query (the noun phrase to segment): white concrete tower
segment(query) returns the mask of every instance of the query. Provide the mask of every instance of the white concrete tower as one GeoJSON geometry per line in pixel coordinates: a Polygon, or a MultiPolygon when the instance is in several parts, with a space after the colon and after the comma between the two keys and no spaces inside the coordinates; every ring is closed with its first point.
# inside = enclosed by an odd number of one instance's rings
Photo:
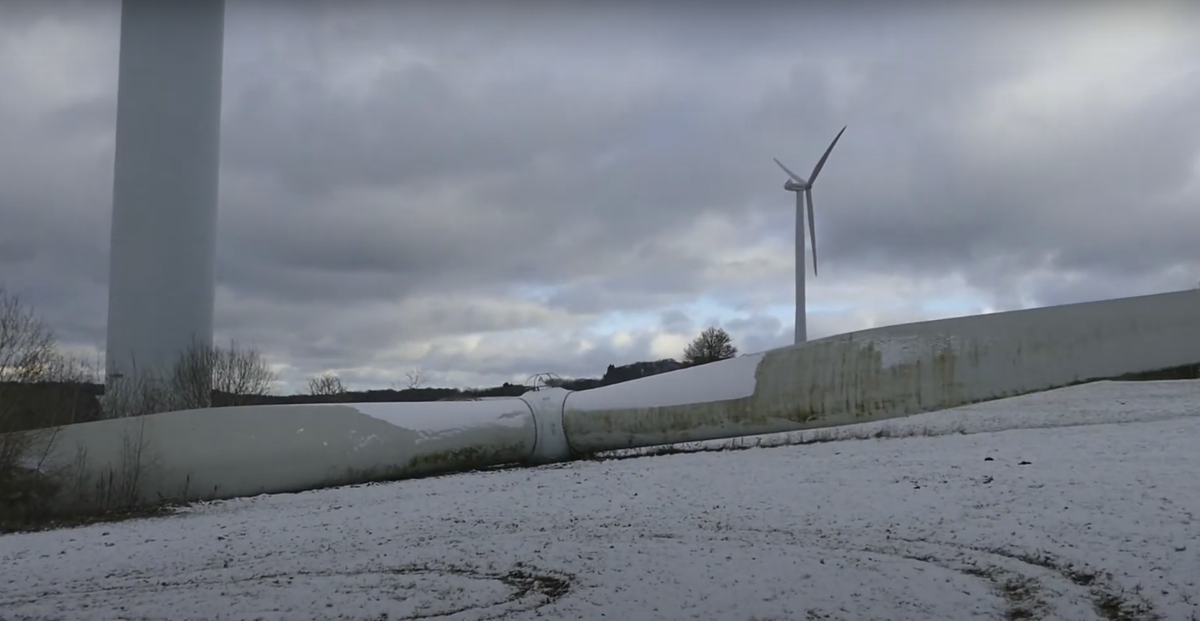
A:
{"type": "Polygon", "coordinates": [[[138,370],[147,370],[171,363],[193,342],[212,344],[215,289],[215,256],[225,0],[189,0],[181,3],[158,0],[122,0],[107,334],[107,372],[110,379],[138,370]]]}
{"type": "MultiPolygon", "coordinates": [[[[806,317],[807,313],[806,300],[806,280],[805,235],[805,222],[803,204],[804,195],[801,190],[793,190],[796,196],[794,259],[795,296],[794,344],[807,342],[807,334],[806,317]]],[[[816,268],[815,244],[814,246],[814,271],[816,268]]],[[[814,226],[810,221],[809,226],[814,226]]]]}

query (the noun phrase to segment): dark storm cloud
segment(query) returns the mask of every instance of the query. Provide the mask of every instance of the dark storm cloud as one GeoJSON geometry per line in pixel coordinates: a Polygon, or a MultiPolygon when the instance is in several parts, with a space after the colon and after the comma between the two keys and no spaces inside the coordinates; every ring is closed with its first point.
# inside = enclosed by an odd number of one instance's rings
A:
{"type": "MultiPolygon", "coordinates": [[[[893,273],[919,281],[958,276],[988,303],[1005,307],[1160,291],[1200,280],[1187,272],[1200,264],[1194,189],[1200,132],[1196,37],[1178,33],[1194,14],[1171,19],[1175,44],[1148,38],[1121,57],[1070,58],[1083,18],[1062,9],[958,8],[946,2],[887,9],[883,3],[843,3],[837,10],[766,2],[681,10],[673,3],[288,3],[245,0],[228,4],[217,315],[222,334],[253,342],[305,374],[328,368],[374,381],[408,364],[467,381],[546,370],[587,376],[611,363],[652,357],[655,331],[637,332],[621,347],[587,330],[590,321],[614,309],[656,312],[708,294],[740,314],[724,322],[747,352],[790,342],[792,329],[760,311],[791,299],[789,262],[794,209],[773,156],[805,176],[839,127],[850,125],[815,188],[822,275],[815,288],[893,273]]],[[[102,341],[115,102],[117,4],[14,2],[1,9],[0,50],[46,42],[44,47],[0,56],[0,134],[16,138],[0,145],[0,281],[20,288],[77,341],[102,341]]],[[[811,336],[929,315],[916,302],[906,308],[810,317],[811,336]]],[[[667,312],[657,330],[684,334],[710,318],[667,312]]],[[[1114,21],[1153,19],[1156,7],[1114,21]]],[[[1116,46],[1130,38],[1118,27],[1106,40],[1116,46]]],[[[865,304],[863,297],[830,304],[865,304]]]]}
{"type": "MultiPolygon", "coordinates": [[[[1006,167],[980,168],[969,155],[987,144],[964,145],[953,129],[989,84],[1012,75],[1019,67],[991,47],[946,54],[944,46],[964,43],[962,27],[934,37],[928,25],[890,43],[905,46],[903,55],[850,35],[863,49],[821,36],[806,51],[844,57],[865,88],[835,104],[830,69],[815,63],[791,63],[787,81],[743,102],[723,95],[714,78],[739,88],[755,88],[734,70],[752,54],[737,48],[715,67],[706,63],[713,55],[682,46],[646,43],[641,30],[613,32],[602,23],[584,31],[554,21],[554,14],[520,41],[520,48],[551,49],[565,30],[580,35],[551,61],[525,66],[505,63],[507,37],[498,34],[491,65],[503,76],[480,87],[477,66],[445,60],[451,54],[432,42],[427,64],[399,68],[376,79],[372,98],[357,104],[331,93],[311,107],[301,93],[326,93],[311,71],[298,74],[310,84],[292,89],[285,73],[255,87],[246,112],[234,105],[226,125],[244,127],[227,147],[228,160],[268,171],[310,196],[340,186],[369,184],[410,189],[441,183],[459,186],[472,211],[416,216],[417,210],[442,210],[428,195],[393,207],[394,226],[379,226],[380,214],[355,211],[353,206],[274,227],[284,261],[309,269],[311,262],[401,273],[407,268],[428,276],[483,281],[522,275],[553,281],[604,270],[607,255],[629,256],[659,231],[677,229],[704,211],[744,211],[750,198],[786,203],[787,195],[766,192],[781,177],[763,160],[772,151],[806,171],[837,122],[854,122],[817,192],[822,245],[828,265],[906,266],[911,269],[970,269],[972,262],[1002,253],[1038,259],[1052,248],[1068,263],[1076,256],[1101,262],[1130,253],[1093,251],[1114,246],[1096,235],[1080,236],[1079,194],[1097,214],[1116,215],[1112,205],[1147,196],[1146,187],[1177,187],[1180,167],[1154,166],[1136,182],[1080,177],[1128,161],[1131,153],[1160,152],[1168,163],[1186,162],[1179,150],[1195,143],[1195,135],[1161,122],[1178,116],[1195,101],[1171,101],[1136,125],[1123,123],[1104,134],[1098,145],[1051,144],[1006,167]],[[635,104],[616,108],[591,102],[585,80],[564,80],[554,64],[585,63],[602,35],[666,66],[635,104]],[[291,241],[317,228],[329,234],[300,249],[291,241]],[[471,248],[471,261],[445,247],[471,248]],[[555,233],[531,239],[524,232],[538,229],[555,233]],[[606,166],[590,165],[599,155],[611,156],[606,166]],[[791,126],[803,140],[783,140],[791,126]],[[558,259],[537,262],[534,254],[558,259]]],[[[1164,256],[1147,254],[1140,260],[1116,259],[1131,269],[1160,264],[1164,256]]],[[[681,20],[650,21],[672,41],[681,20]]],[[[629,64],[618,73],[636,84],[639,67],[629,64]]],[[[780,40],[766,37],[750,49],[782,47],[780,40]]],[[[627,25],[616,10],[606,26],[627,25]]],[[[1158,247],[1165,252],[1181,250],[1175,242],[1158,247]]],[[[792,214],[780,208],[778,221],[792,214]]]]}
{"type": "MultiPolygon", "coordinates": [[[[316,262],[332,269],[383,270],[403,278],[408,271],[464,283],[517,277],[556,281],[588,274],[600,276],[610,264],[641,256],[660,273],[670,268],[645,247],[662,232],[679,229],[706,210],[737,214],[755,196],[787,199],[762,181],[780,179],[765,154],[790,147],[784,128],[834,127],[843,119],[823,94],[831,79],[827,71],[812,63],[775,62],[772,66],[789,77],[782,88],[739,79],[739,62],[759,51],[781,49],[782,22],[761,10],[730,24],[727,15],[698,14],[688,17],[621,6],[584,21],[578,12],[546,11],[539,4],[517,4],[527,10],[503,11],[500,24],[481,32],[489,47],[452,47],[446,43],[468,40],[460,14],[427,9],[395,13],[396,29],[380,32],[377,20],[368,25],[353,13],[271,30],[281,40],[311,44],[284,50],[301,56],[262,65],[281,68],[229,96],[225,150],[229,165],[271,175],[297,195],[290,200],[293,217],[281,222],[265,209],[258,221],[231,196],[224,221],[228,234],[288,265],[311,270],[316,262]],[[330,90],[330,76],[311,69],[337,67],[347,29],[363,28],[350,50],[359,51],[373,35],[379,50],[401,37],[424,42],[414,61],[376,76],[369,99],[330,90]],[[416,195],[379,213],[333,196],[324,210],[311,204],[339,188],[365,184],[403,189],[416,195]],[[751,43],[720,52],[685,43],[684,33],[727,31],[731,25],[744,29],[751,43]],[[419,192],[441,182],[462,192],[457,209],[441,206],[437,197],[419,192]],[[325,233],[302,246],[294,243],[316,229],[325,233]],[[445,252],[447,248],[470,248],[470,254],[445,252]]],[[[693,291],[696,285],[668,272],[661,279],[693,291]]],[[[571,305],[595,307],[595,290],[571,305]]],[[[805,50],[837,41],[819,35],[805,50]]],[[[791,213],[780,208],[779,221],[791,213]]]]}

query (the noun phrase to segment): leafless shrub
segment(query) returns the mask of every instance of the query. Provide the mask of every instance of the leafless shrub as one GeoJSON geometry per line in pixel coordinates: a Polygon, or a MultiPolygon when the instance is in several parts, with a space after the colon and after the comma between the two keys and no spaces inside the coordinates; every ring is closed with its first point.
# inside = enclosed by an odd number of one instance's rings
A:
{"type": "Polygon", "coordinates": [[[176,401],[163,411],[191,409],[198,409],[210,407],[212,403],[218,354],[217,348],[207,344],[194,342],[191,346],[182,352],[172,366],[160,378],[154,378],[155,373],[140,373],[137,380],[158,385],[155,389],[143,388],[151,393],[161,391],[162,397],[176,401]]]}
{"type": "Polygon", "coordinates": [[[256,399],[270,394],[278,380],[277,374],[272,369],[258,349],[241,347],[232,340],[227,348],[212,347],[212,388],[214,392],[225,396],[227,400],[226,405],[244,405],[256,402],[256,399]]]}
{"type": "Polygon", "coordinates": [[[0,502],[6,509],[5,513],[27,513],[55,492],[29,464],[31,452],[45,433],[33,428],[30,409],[31,387],[49,379],[57,354],[53,332],[38,316],[15,295],[0,286],[0,502]]]}
{"type": "MultiPolygon", "coordinates": [[[[84,510],[109,512],[133,509],[140,504],[142,487],[147,470],[155,464],[148,458],[149,442],[145,434],[145,418],[134,423],[122,433],[120,451],[117,463],[106,468],[92,478],[84,474],[77,479],[79,483],[78,498],[84,510]]],[[[81,473],[88,472],[86,451],[79,454],[80,463],[75,470],[81,473]]]]}
{"type": "Polygon", "coordinates": [[[168,503],[147,501],[142,494],[147,473],[159,463],[150,450],[150,442],[145,432],[147,418],[127,420],[128,426],[121,432],[119,449],[115,461],[98,468],[84,446],[76,445],[73,458],[66,463],[36,469],[25,479],[24,486],[28,495],[37,495],[37,503],[27,503],[18,510],[0,511],[0,532],[50,528],[157,515],[170,511],[168,503]]]}
{"type": "Polygon", "coordinates": [[[331,373],[323,373],[308,379],[308,391],[310,395],[314,396],[335,398],[345,395],[347,391],[339,377],[331,373]]]}
{"type": "Polygon", "coordinates": [[[115,510],[122,515],[155,513],[154,507],[147,507],[142,496],[146,475],[158,462],[151,453],[146,420],[128,421],[115,456],[102,457],[111,463],[98,465],[82,446],[76,446],[73,458],[62,464],[71,447],[60,447],[62,425],[102,417],[133,417],[167,411],[249,403],[270,393],[277,379],[260,352],[231,343],[226,349],[199,343],[185,351],[168,369],[139,368],[134,363],[120,375],[110,378],[101,401],[96,399],[101,367],[61,353],[51,328],[17,297],[0,286],[0,530],[50,524],[62,519],[85,521],[111,517],[115,510]]]}
{"type": "Polygon", "coordinates": [[[247,405],[270,393],[278,378],[259,351],[251,348],[242,348],[232,341],[228,348],[196,343],[185,350],[171,367],[165,370],[139,368],[136,360],[130,362],[129,369],[118,378],[111,378],[105,391],[104,408],[107,417],[116,418],[147,415],[162,412],[205,408],[214,405],[230,406],[247,405]]]}
{"type": "Polygon", "coordinates": [[[93,413],[84,411],[83,385],[94,378],[94,369],[59,352],[53,331],[33,310],[5,288],[0,287],[0,520],[33,518],[48,507],[60,490],[60,482],[47,470],[46,462],[54,446],[58,426],[75,422],[93,413]]]}
{"type": "Polygon", "coordinates": [[[118,377],[109,377],[102,400],[103,409],[105,418],[121,418],[143,416],[161,412],[206,407],[210,401],[204,395],[179,391],[173,386],[177,369],[172,369],[170,375],[139,368],[136,363],[131,362],[128,368],[118,377]]]}

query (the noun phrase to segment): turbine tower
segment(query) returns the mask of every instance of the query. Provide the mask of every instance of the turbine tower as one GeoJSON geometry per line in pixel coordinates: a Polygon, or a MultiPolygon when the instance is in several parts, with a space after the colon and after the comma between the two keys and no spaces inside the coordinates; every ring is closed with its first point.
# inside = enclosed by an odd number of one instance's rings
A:
{"type": "Polygon", "coordinates": [[[798,344],[807,341],[806,319],[804,234],[803,206],[807,199],[807,211],[813,261],[814,276],[817,276],[817,250],[812,193],[812,187],[826,162],[831,152],[845,130],[845,125],[831,143],[814,168],[808,180],[801,178],[781,163],[778,159],[774,159],[775,163],[787,173],[790,178],[783,188],[796,194],[795,248],[795,328],[794,343],[798,344]]]}
{"type": "Polygon", "coordinates": [[[211,345],[215,295],[215,254],[225,0],[190,0],[182,3],[157,0],[122,0],[121,17],[106,354],[108,382],[137,370],[145,371],[171,364],[192,344],[211,345]]]}

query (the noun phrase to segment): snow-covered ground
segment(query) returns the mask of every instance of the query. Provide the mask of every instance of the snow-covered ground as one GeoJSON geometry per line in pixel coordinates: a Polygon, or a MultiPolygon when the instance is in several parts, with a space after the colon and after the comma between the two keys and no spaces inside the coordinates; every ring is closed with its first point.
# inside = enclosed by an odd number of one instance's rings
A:
{"type": "Polygon", "coordinates": [[[806,440],[881,435],[881,439],[833,441],[799,446],[573,463],[215,503],[189,508],[173,517],[0,537],[0,619],[279,619],[420,619],[809,620],[1099,619],[1189,621],[1200,617],[1200,381],[1095,385],[866,426],[798,435],[806,440]]]}

